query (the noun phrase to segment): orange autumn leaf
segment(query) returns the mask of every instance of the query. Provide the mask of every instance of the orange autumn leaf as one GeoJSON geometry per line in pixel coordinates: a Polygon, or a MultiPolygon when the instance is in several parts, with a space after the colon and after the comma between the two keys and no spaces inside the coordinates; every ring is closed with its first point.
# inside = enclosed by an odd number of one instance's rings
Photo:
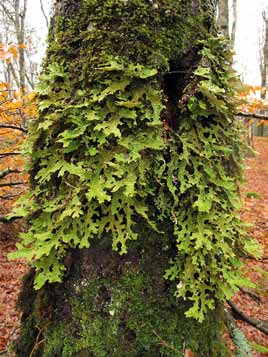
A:
{"type": "Polygon", "coordinates": [[[257,126],[260,126],[265,124],[265,120],[260,120],[257,124],[257,126]]]}
{"type": "Polygon", "coordinates": [[[259,86],[247,86],[246,91],[244,87],[237,95],[241,103],[239,110],[246,113],[255,113],[259,111],[260,110],[268,110],[268,102],[266,99],[262,98],[261,97],[262,94],[266,92],[267,88],[259,86]]]}
{"type": "Polygon", "coordinates": [[[18,57],[18,48],[14,45],[12,45],[8,47],[8,52],[12,55],[14,59],[17,59],[18,57]]]}

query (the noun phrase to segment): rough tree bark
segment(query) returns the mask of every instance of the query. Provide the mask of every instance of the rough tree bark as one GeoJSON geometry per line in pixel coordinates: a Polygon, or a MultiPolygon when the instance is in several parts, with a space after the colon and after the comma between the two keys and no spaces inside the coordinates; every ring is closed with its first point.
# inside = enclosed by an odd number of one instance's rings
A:
{"type": "MultiPolygon", "coordinates": [[[[208,313],[203,324],[185,317],[184,313],[189,307],[189,302],[174,297],[174,283],[163,280],[165,270],[176,249],[169,223],[163,224],[164,235],[152,229],[145,219],[147,212],[143,212],[135,218],[138,240],[128,241],[128,253],[122,256],[112,251],[110,234],[92,240],[90,249],[69,249],[64,259],[66,270],[62,283],[47,284],[38,291],[33,290],[34,270],[25,277],[18,305],[22,312],[20,335],[15,345],[16,356],[64,356],[112,356],[117,357],[134,356],[174,356],[183,355],[185,349],[190,349],[198,356],[217,357],[229,355],[222,340],[222,305],[208,313]]],[[[76,114],[77,120],[86,103],[88,91],[92,85],[103,85],[112,79],[122,90],[117,100],[123,105],[125,125],[120,129],[124,135],[131,130],[127,123],[135,122],[138,117],[131,115],[131,109],[139,99],[146,108],[146,96],[153,92],[149,85],[144,93],[141,84],[158,68],[159,72],[163,71],[158,78],[166,109],[161,115],[163,122],[163,141],[170,125],[174,128],[179,124],[173,121],[178,111],[178,101],[200,58],[198,54],[198,39],[203,40],[214,33],[215,0],[164,0],[160,1],[142,0],[56,0],[55,13],[51,23],[48,52],[45,62],[44,81],[40,96],[44,104],[36,125],[40,128],[45,118],[50,118],[49,127],[60,112],[61,119],[47,137],[47,126],[36,142],[36,152],[46,146],[48,151],[41,154],[43,158],[55,157],[49,150],[49,146],[56,137],[60,141],[55,145],[61,148],[60,138],[67,139],[59,134],[68,127],[68,105],[76,114]],[[130,96],[133,84],[123,84],[119,77],[123,61],[128,62],[134,77],[140,76],[135,83],[141,88],[134,97],[130,96]],[[99,74],[105,70],[112,74],[96,84],[99,74]],[[53,90],[53,103],[47,103],[48,90],[53,90]],[[45,85],[52,80],[54,84],[50,89],[45,85]],[[54,108],[56,102],[61,104],[54,108]]],[[[109,127],[109,119],[112,124],[114,119],[111,113],[102,130],[110,135],[106,155],[112,154],[117,135],[121,135],[116,127],[109,127]]],[[[37,185],[36,177],[42,157],[33,152],[35,162],[31,170],[31,185],[37,185]]],[[[59,178],[54,177],[50,195],[53,201],[59,189],[59,178]]],[[[70,146],[64,156],[70,167],[76,159],[70,146]]],[[[100,111],[113,110],[114,103],[108,99],[103,109],[101,98],[98,105],[100,111]]],[[[117,155],[111,166],[125,159],[129,153],[123,149],[122,154],[117,155]]],[[[154,152],[150,153],[151,141],[146,165],[151,165],[155,159],[154,152]]],[[[75,191],[76,180],[66,179],[64,183],[75,191]]],[[[100,96],[112,95],[118,88],[109,87],[109,93],[105,89],[100,96]]],[[[97,153],[91,148],[99,144],[88,142],[91,158],[97,153]]],[[[141,154],[147,156],[133,147],[133,153],[138,161],[141,154]]],[[[132,140],[142,135],[137,127],[137,132],[133,133],[132,140]]],[[[93,120],[94,116],[88,107],[88,121],[93,120]]],[[[96,191],[101,183],[101,171],[96,183],[96,191]]],[[[76,131],[71,131],[70,135],[75,139],[76,131]]],[[[140,177],[140,186],[147,177],[140,177]]],[[[40,193],[45,187],[40,183],[40,193]]],[[[37,199],[37,205],[42,204],[41,199],[37,199]]],[[[149,195],[152,188],[146,186],[149,195]]],[[[119,197],[115,205],[121,205],[119,197]]],[[[152,212],[156,209],[152,204],[152,212]]]]}
{"type": "Polygon", "coordinates": [[[220,32],[227,37],[229,37],[229,15],[228,4],[228,0],[219,0],[218,3],[218,13],[217,24],[220,32]]]}

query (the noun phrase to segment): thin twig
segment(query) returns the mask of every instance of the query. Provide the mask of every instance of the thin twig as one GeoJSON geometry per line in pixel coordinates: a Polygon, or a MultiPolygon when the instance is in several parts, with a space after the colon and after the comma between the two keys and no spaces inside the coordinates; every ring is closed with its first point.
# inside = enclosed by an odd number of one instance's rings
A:
{"type": "Polygon", "coordinates": [[[249,296],[254,300],[259,303],[262,303],[262,300],[258,295],[251,291],[245,288],[241,287],[238,289],[245,294],[249,296]]]}
{"type": "Polygon", "coordinates": [[[40,329],[37,325],[36,328],[38,329],[38,333],[35,340],[35,343],[31,352],[29,356],[30,357],[32,357],[34,352],[35,352],[36,348],[46,340],[44,339],[43,339],[39,341],[39,339],[42,333],[48,325],[51,322],[49,322],[46,324],[41,328],[40,329]]]}
{"type": "Polygon", "coordinates": [[[15,173],[21,173],[21,171],[17,169],[13,169],[7,168],[0,172],[0,179],[1,179],[5,177],[10,174],[15,173]]]}
{"type": "Polygon", "coordinates": [[[43,16],[44,16],[47,28],[48,30],[49,26],[49,21],[44,9],[43,2],[44,1],[40,0],[40,5],[43,16]]]}
{"type": "Polygon", "coordinates": [[[29,132],[26,130],[28,129],[26,129],[22,127],[18,127],[13,125],[2,124],[1,123],[0,128],[7,129],[11,129],[21,131],[25,133],[29,132]]]}
{"type": "Polygon", "coordinates": [[[26,182],[11,182],[9,183],[0,183],[0,188],[3,187],[8,187],[21,185],[25,185],[28,183],[26,182]]]}
{"type": "Polygon", "coordinates": [[[16,197],[21,196],[19,194],[15,194],[13,195],[14,194],[10,195],[0,196],[0,200],[11,200],[16,197]]]}
{"type": "Polygon", "coordinates": [[[184,353],[177,349],[173,346],[168,343],[162,339],[162,337],[160,336],[153,330],[154,335],[160,340],[159,344],[168,348],[183,356],[184,356],[184,353]]]}
{"type": "Polygon", "coordinates": [[[8,153],[0,153],[0,159],[3,158],[10,156],[23,155],[19,152],[10,152],[8,153]]]}
{"type": "Polygon", "coordinates": [[[236,114],[236,116],[240,116],[245,117],[251,119],[249,118],[253,118],[263,120],[268,120],[268,116],[266,115],[258,114],[254,113],[250,113],[240,112],[236,114]]]}

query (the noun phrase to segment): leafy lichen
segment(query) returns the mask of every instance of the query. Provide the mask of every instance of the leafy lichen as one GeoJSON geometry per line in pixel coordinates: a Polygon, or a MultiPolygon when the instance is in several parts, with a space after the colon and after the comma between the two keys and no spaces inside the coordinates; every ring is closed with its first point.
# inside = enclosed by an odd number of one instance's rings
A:
{"type": "Polygon", "coordinates": [[[109,237],[113,249],[124,255],[137,239],[143,242],[148,238],[140,233],[140,222],[163,238],[167,236],[173,247],[169,255],[171,259],[169,269],[167,264],[166,278],[177,281],[177,295],[193,303],[186,315],[202,322],[209,310],[214,309],[218,302],[229,298],[239,284],[246,284],[239,271],[241,266],[237,254],[242,253],[247,240],[243,225],[235,212],[238,203],[237,182],[240,177],[240,133],[235,121],[232,83],[236,79],[230,68],[231,54],[222,38],[208,37],[208,24],[212,23],[206,1],[196,2],[194,10],[187,1],[171,1],[111,0],[107,1],[85,0],[73,15],[65,9],[56,19],[51,31],[47,58],[39,90],[40,104],[40,118],[33,123],[27,149],[30,154],[31,192],[20,200],[19,214],[28,217],[29,231],[21,235],[23,240],[14,256],[27,258],[36,269],[35,289],[39,289],[47,283],[60,282],[65,270],[64,259],[69,250],[75,248],[89,248],[93,239],[109,237]],[[180,75],[180,69],[189,70],[185,77],[180,75]],[[166,86],[172,82],[172,90],[166,86]]]}

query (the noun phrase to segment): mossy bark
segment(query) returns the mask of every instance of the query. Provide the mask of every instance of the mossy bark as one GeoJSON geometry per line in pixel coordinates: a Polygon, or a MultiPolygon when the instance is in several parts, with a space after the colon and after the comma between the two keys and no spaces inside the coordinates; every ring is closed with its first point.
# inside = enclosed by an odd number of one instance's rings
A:
{"type": "Polygon", "coordinates": [[[230,356],[222,339],[223,317],[223,309],[219,306],[212,312],[208,314],[206,320],[201,324],[192,319],[186,318],[184,314],[190,303],[174,298],[174,285],[164,281],[163,276],[171,252],[168,241],[163,241],[160,237],[152,236],[151,232],[140,230],[148,238],[143,246],[133,245],[127,255],[121,257],[110,249],[109,242],[95,242],[90,250],[78,250],[71,252],[68,257],[68,271],[63,283],[50,285],[36,292],[32,288],[34,272],[25,277],[24,286],[19,299],[19,307],[23,311],[21,332],[15,347],[17,356],[40,356],[53,357],[94,356],[98,357],[105,356],[121,357],[130,356],[181,356],[185,348],[191,349],[198,356],[217,357],[230,356]]]}
{"type": "MultiPolygon", "coordinates": [[[[33,290],[34,270],[26,277],[19,301],[19,307],[22,311],[22,324],[19,337],[15,345],[16,356],[97,356],[178,356],[188,347],[198,356],[218,357],[229,355],[222,340],[222,306],[207,314],[205,321],[201,324],[183,315],[189,307],[189,302],[174,297],[175,285],[163,279],[168,260],[177,254],[171,226],[163,227],[165,235],[153,231],[146,220],[136,216],[136,232],[138,240],[128,242],[128,253],[122,256],[112,251],[110,235],[93,240],[89,249],[69,249],[64,261],[66,271],[62,283],[49,284],[37,291],[33,290]]],[[[177,104],[198,60],[198,40],[204,40],[213,30],[215,2],[210,0],[161,0],[157,1],[135,0],[63,0],[55,2],[55,13],[50,31],[47,55],[43,70],[56,63],[64,67],[68,77],[68,86],[63,89],[60,76],[53,88],[55,99],[54,107],[42,111],[36,125],[40,125],[46,116],[63,110],[64,106],[84,101],[88,89],[102,79],[96,68],[104,66],[108,59],[114,57],[129,64],[139,64],[158,71],[158,88],[163,93],[166,109],[163,115],[171,119],[178,108],[177,104]]],[[[66,125],[63,115],[54,127],[52,132],[45,132],[36,139],[34,146],[37,151],[49,146],[66,125]]],[[[37,185],[36,174],[40,169],[42,156],[32,163],[31,178],[33,187],[37,185]]],[[[58,191],[59,178],[54,178],[48,195],[53,199],[58,191]]],[[[111,73],[111,79],[116,81],[116,74],[111,73]]],[[[47,97],[41,94],[41,104],[47,97]]],[[[75,181],[69,181],[68,186],[75,185],[75,181]]],[[[176,130],[176,123],[169,123],[172,127],[176,130]]],[[[78,157],[72,155],[70,162],[78,157]]],[[[109,145],[113,148],[113,138],[109,145]]]]}

